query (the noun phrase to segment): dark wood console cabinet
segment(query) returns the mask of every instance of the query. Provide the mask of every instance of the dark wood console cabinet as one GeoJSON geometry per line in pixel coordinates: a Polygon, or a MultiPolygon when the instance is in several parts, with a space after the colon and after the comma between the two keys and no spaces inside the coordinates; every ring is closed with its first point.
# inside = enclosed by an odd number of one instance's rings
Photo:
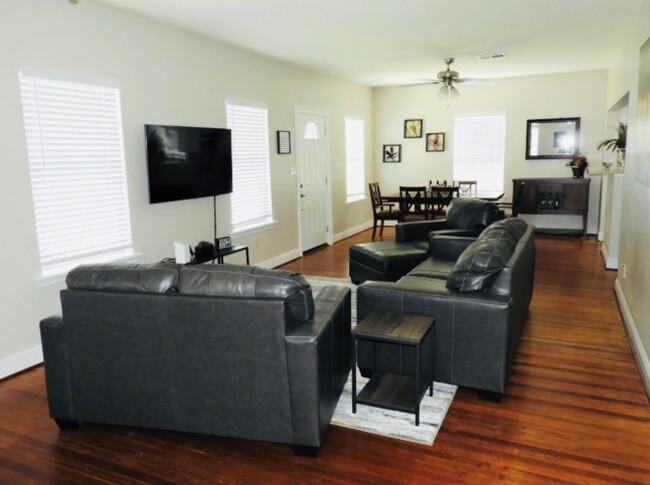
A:
{"type": "Polygon", "coordinates": [[[586,236],[589,196],[590,179],[562,178],[529,178],[525,179],[513,179],[513,215],[524,214],[565,215],[582,215],[583,221],[583,237],[586,236]]]}

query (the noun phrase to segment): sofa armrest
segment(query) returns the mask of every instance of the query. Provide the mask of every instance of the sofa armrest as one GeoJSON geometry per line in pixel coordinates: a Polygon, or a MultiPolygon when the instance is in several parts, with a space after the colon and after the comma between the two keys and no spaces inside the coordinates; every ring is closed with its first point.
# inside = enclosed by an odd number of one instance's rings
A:
{"type": "Polygon", "coordinates": [[[429,232],[446,229],[447,225],[445,219],[441,219],[437,220],[415,221],[414,222],[398,223],[395,227],[395,238],[396,242],[427,241],[429,232]]]}
{"type": "Polygon", "coordinates": [[[71,388],[70,368],[68,358],[67,344],[65,338],[64,323],[61,315],[53,315],[40,321],[41,340],[44,358],[44,366],[49,410],[51,418],[61,420],[75,420],[71,388]]]}
{"type": "Polygon", "coordinates": [[[431,257],[449,260],[456,260],[470,244],[471,244],[477,239],[474,237],[463,237],[457,236],[441,235],[438,233],[431,233],[429,237],[429,254],[431,257]]]}
{"type": "Polygon", "coordinates": [[[314,319],[300,324],[289,334],[285,337],[290,390],[291,410],[295,445],[320,448],[351,367],[351,290],[343,287],[329,286],[321,289],[314,300],[315,308],[314,319]]]}

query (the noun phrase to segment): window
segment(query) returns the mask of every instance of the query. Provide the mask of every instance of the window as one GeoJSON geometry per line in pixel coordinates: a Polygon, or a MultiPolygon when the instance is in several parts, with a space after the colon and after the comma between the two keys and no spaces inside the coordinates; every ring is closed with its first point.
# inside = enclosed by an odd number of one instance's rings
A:
{"type": "Polygon", "coordinates": [[[48,278],[64,273],[78,264],[113,261],[133,255],[131,230],[123,148],[120,100],[120,93],[118,88],[33,76],[23,71],[19,75],[30,172],[42,276],[48,278]]]}
{"type": "Polygon", "coordinates": [[[233,192],[231,196],[231,212],[233,232],[242,232],[273,223],[272,214],[267,107],[259,105],[226,102],[228,128],[232,129],[233,185],[233,192]]]}
{"type": "Polygon", "coordinates": [[[454,180],[476,180],[478,193],[493,192],[503,192],[504,184],[505,134],[505,115],[480,115],[476,116],[459,116],[455,117],[454,168],[454,180]]]}
{"type": "Polygon", "coordinates": [[[364,165],[365,161],[364,146],[364,121],[361,119],[345,117],[345,137],[346,159],[346,202],[352,202],[364,199],[365,195],[364,182],[364,165]]]}
{"type": "Polygon", "coordinates": [[[312,122],[308,122],[306,126],[304,132],[304,139],[307,140],[316,140],[320,139],[320,134],[318,128],[316,124],[312,122]]]}

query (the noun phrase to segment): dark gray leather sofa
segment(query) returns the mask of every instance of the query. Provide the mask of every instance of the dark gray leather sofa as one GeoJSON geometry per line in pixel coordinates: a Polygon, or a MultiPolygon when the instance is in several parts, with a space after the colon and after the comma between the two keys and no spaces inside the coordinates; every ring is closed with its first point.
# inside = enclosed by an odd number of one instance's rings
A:
{"type": "Polygon", "coordinates": [[[299,274],[235,265],[199,265],[198,266],[157,265],[81,266],[67,274],[67,288],[61,292],[62,315],[44,319],[40,324],[50,416],[63,428],[76,428],[83,422],[154,428],[291,444],[296,454],[315,455],[322,443],[351,366],[350,309],[350,289],[331,286],[322,290],[314,299],[307,281],[299,274]]]}
{"type": "MultiPolygon", "coordinates": [[[[435,317],[435,380],[478,389],[483,397],[499,401],[505,390],[512,364],[521,336],[533,290],[535,258],[534,227],[519,219],[507,219],[492,224],[477,238],[452,236],[433,233],[429,236],[430,256],[397,282],[368,281],[358,287],[358,322],[372,311],[396,312],[435,317]]],[[[370,368],[384,372],[397,372],[400,367],[400,359],[408,358],[389,345],[360,342],[357,347],[359,368],[366,374],[370,368]]]]}
{"type": "Polygon", "coordinates": [[[400,223],[395,226],[395,241],[364,243],[351,246],[349,252],[349,274],[352,282],[358,284],[368,280],[381,281],[396,281],[428,257],[428,236],[433,230],[442,235],[477,237],[483,229],[498,220],[503,219],[503,212],[494,204],[479,199],[465,198],[453,199],[449,206],[445,219],[400,223]]]}

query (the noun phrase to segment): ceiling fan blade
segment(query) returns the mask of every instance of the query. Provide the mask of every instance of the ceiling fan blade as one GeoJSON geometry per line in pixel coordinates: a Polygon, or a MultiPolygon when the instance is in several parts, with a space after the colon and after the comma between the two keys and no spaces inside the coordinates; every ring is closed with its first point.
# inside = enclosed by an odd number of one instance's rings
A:
{"type": "Polygon", "coordinates": [[[452,81],[455,83],[464,83],[468,85],[485,86],[491,86],[495,84],[495,82],[493,81],[481,79],[462,78],[452,81]]]}
{"type": "Polygon", "coordinates": [[[440,80],[428,79],[422,79],[421,82],[414,83],[408,84],[400,85],[400,87],[409,87],[426,85],[433,84],[440,84],[440,80]]]}

